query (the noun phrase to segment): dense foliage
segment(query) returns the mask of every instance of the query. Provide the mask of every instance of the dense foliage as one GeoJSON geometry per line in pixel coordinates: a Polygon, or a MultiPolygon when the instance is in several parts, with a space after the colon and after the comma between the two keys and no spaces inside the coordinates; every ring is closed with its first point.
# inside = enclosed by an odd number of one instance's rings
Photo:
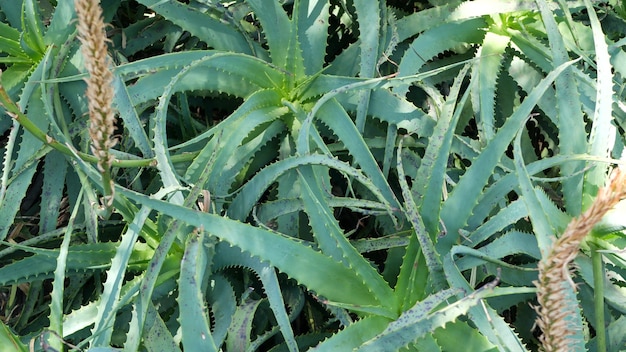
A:
{"type": "MultiPolygon", "coordinates": [[[[107,41],[77,33],[77,25],[92,22],[69,0],[0,0],[1,137],[0,230],[0,345],[4,351],[79,349],[141,351],[518,351],[537,350],[543,340],[536,322],[537,293],[547,290],[538,279],[538,264],[548,262],[554,242],[571,221],[588,209],[623,154],[625,142],[626,6],[623,1],[479,0],[472,1],[284,0],[102,0],[107,41]],[[94,123],[94,103],[106,111],[107,93],[86,88],[89,80],[111,90],[117,123],[106,117],[94,123]],[[94,71],[88,44],[107,45],[108,59],[94,71]],[[111,80],[94,80],[109,65],[111,80]]],[[[540,296],[567,314],[566,350],[619,351],[626,343],[626,248],[624,207],[619,204],[581,241],[559,270],[572,280],[559,283],[562,294],[540,296]]]]}

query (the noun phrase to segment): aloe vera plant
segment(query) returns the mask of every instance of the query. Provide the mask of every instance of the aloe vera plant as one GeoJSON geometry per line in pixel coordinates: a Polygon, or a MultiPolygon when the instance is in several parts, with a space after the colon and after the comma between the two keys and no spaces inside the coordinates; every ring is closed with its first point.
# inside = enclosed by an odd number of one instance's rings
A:
{"type": "MultiPolygon", "coordinates": [[[[119,140],[105,166],[91,145],[85,78],[93,76],[74,27],[77,15],[72,2],[0,1],[0,45],[3,152],[0,197],[0,284],[2,290],[0,339],[21,351],[33,339],[43,349],[141,350],[404,351],[527,351],[541,345],[535,322],[537,266],[572,219],[588,207],[624,149],[623,59],[623,10],[618,4],[599,5],[586,1],[432,1],[397,7],[390,1],[299,0],[291,1],[103,1],[112,89],[112,104],[117,112],[117,130],[101,129],[103,137],[119,140]]],[[[575,285],[562,305],[574,313],[568,323],[578,332],[565,343],[570,350],[616,350],[625,340],[623,291],[623,222],[616,216],[605,218],[577,255],[575,285]]]]}

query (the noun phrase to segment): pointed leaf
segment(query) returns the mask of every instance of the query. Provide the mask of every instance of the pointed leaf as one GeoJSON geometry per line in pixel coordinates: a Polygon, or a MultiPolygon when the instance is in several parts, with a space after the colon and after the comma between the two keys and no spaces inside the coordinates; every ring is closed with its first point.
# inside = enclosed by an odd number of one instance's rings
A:
{"type": "Polygon", "coordinates": [[[290,237],[252,226],[220,216],[212,214],[203,213],[162,201],[128,190],[119,188],[118,192],[135,201],[150,207],[174,218],[183,220],[190,225],[197,227],[202,227],[210,234],[239,247],[269,263],[307,287],[330,300],[340,302],[347,302],[360,305],[378,305],[377,299],[369,291],[366,284],[359,278],[355,276],[352,270],[290,237]],[[313,266],[317,269],[314,273],[307,269],[313,266]],[[329,277],[335,278],[332,282],[327,281],[329,277]]]}
{"type": "Polygon", "coordinates": [[[186,244],[185,253],[181,262],[181,272],[178,283],[179,290],[178,303],[180,311],[180,325],[182,332],[182,342],[184,350],[199,351],[217,351],[218,349],[213,339],[210,329],[210,323],[202,288],[202,284],[207,266],[207,258],[203,244],[203,235],[202,231],[192,233],[189,237],[186,244]]]}
{"type": "Polygon", "coordinates": [[[444,204],[441,213],[441,217],[448,231],[448,235],[439,241],[440,248],[450,248],[458,237],[458,230],[463,227],[470,215],[473,207],[467,204],[467,199],[477,199],[490,178],[495,167],[513,138],[526,121],[528,116],[537,102],[558,75],[575,61],[569,61],[553,71],[529,94],[512,116],[508,118],[503,126],[499,129],[494,138],[473,162],[471,166],[462,177],[444,204]]]}
{"type": "Polygon", "coordinates": [[[186,4],[178,2],[155,0],[139,0],[139,3],[147,6],[156,12],[160,14],[166,19],[186,30],[208,44],[211,47],[219,50],[230,51],[239,53],[252,54],[258,51],[262,52],[263,50],[257,43],[251,44],[240,32],[205,13],[199,11],[186,4]]]}
{"type": "Polygon", "coordinates": [[[337,221],[330,212],[330,208],[324,198],[321,187],[316,178],[312,168],[303,168],[299,171],[301,179],[302,198],[317,242],[322,252],[349,267],[361,278],[374,295],[384,307],[390,310],[392,315],[396,305],[394,299],[393,291],[376,270],[347,240],[337,221]]]}
{"type": "MultiPolygon", "coordinates": [[[[611,123],[612,115],[613,77],[605,34],[603,32],[595,10],[592,4],[589,0],[584,0],[587,10],[592,30],[596,57],[597,77],[597,84],[595,104],[595,109],[592,121],[593,124],[589,138],[590,149],[589,154],[601,157],[605,157],[609,155],[609,151],[612,146],[612,136],[616,133],[614,128],[611,123]]],[[[599,187],[603,186],[606,180],[606,164],[600,164],[588,171],[584,179],[583,188],[583,210],[590,206],[596,194],[599,187]]]]}
{"type": "Polygon", "coordinates": [[[312,75],[322,70],[324,63],[324,58],[326,51],[330,13],[329,9],[330,3],[326,1],[306,0],[296,1],[294,14],[297,25],[297,37],[299,41],[302,52],[304,71],[305,75],[312,75]]]}

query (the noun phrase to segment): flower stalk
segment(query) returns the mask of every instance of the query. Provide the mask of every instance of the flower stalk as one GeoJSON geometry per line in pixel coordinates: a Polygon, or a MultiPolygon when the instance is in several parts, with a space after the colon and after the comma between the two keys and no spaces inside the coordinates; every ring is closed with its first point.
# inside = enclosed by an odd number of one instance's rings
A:
{"type": "Polygon", "coordinates": [[[75,0],[75,6],[78,19],[78,37],[81,42],[81,49],[84,59],[84,64],[89,75],[86,79],[87,87],[86,95],[88,102],[90,126],[89,133],[91,140],[91,150],[97,161],[97,168],[102,177],[103,189],[103,197],[101,202],[106,214],[110,214],[114,195],[114,185],[111,175],[111,168],[114,158],[110,151],[118,143],[114,136],[116,119],[114,110],[112,105],[114,94],[112,83],[113,75],[109,67],[109,62],[107,54],[107,40],[101,7],[98,0],[75,0]]]}
{"type": "Polygon", "coordinates": [[[577,333],[569,324],[568,317],[575,313],[572,309],[572,303],[567,301],[568,294],[576,291],[576,287],[570,275],[570,265],[577,255],[582,241],[602,219],[606,213],[614,207],[618,202],[626,197],[626,173],[618,168],[614,170],[611,176],[609,185],[599,190],[597,197],[591,206],[579,217],[570,222],[562,236],[557,239],[548,252],[538,264],[539,274],[538,280],[534,282],[538,289],[537,294],[539,306],[534,308],[538,314],[536,324],[544,333],[539,337],[545,351],[570,351],[572,337],[577,333]]]}

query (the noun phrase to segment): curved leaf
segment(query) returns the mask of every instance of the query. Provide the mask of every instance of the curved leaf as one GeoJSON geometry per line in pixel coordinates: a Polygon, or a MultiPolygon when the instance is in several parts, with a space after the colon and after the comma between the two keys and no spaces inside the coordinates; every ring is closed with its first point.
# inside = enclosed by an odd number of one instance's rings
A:
{"type": "Polygon", "coordinates": [[[216,19],[209,15],[182,3],[178,2],[155,0],[139,0],[139,3],[143,4],[160,14],[166,19],[172,22],[196,36],[207,43],[211,47],[216,49],[241,53],[250,54],[263,51],[257,43],[253,44],[243,36],[240,32],[216,19]]]}
{"type": "Polygon", "coordinates": [[[330,300],[358,305],[379,305],[377,298],[370,293],[365,283],[350,269],[294,239],[284,235],[248,225],[240,222],[212,214],[203,213],[148,197],[139,193],[119,188],[118,192],[135,201],[150,207],[174,218],[183,220],[190,225],[197,227],[201,227],[210,234],[239,247],[243,250],[252,254],[269,263],[307,287],[330,300]],[[307,269],[312,265],[317,269],[314,273],[307,269]],[[328,281],[329,276],[333,278],[332,282],[328,281]]]}

